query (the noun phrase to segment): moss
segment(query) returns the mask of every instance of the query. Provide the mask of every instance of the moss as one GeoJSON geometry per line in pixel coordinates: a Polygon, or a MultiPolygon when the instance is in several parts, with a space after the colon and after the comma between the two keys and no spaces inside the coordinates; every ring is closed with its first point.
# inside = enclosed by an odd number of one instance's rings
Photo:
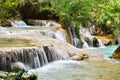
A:
{"type": "Polygon", "coordinates": [[[0,76],[0,80],[21,80],[21,77],[22,75],[25,71],[21,69],[17,68],[15,69],[11,71],[10,71],[8,76],[0,76]],[[11,74],[11,72],[14,72],[16,74],[11,74]]]}

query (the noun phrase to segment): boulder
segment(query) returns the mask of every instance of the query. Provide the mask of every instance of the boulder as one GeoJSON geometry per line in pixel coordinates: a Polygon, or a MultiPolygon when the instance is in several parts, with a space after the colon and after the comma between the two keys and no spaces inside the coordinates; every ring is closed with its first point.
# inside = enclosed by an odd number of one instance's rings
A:
{"type": "Polygon", "coordinates": [[[115,44],[115,37],[112,35],[108,35],[104,36],[95,36],[96,38],[101,40],[104,44],[106,46],[110,45],[115,44]]]}
{"type": "Polygon", "coordinates": [[[113,52],[112,57],[114,59],[120,59],[120,44],[117,49],[113,52]]]}

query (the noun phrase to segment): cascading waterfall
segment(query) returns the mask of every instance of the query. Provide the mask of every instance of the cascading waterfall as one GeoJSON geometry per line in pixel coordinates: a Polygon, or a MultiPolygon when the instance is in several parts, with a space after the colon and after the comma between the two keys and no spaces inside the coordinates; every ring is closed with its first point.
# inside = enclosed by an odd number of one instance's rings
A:
{"type": "Polygon", "coordinates": [[[48,22],[46,26],[49,27],[61,27],[61,25],[55,22],[51,22],[53,21],[49,22],[48,22]]]}
{"type": "Polygon", "coordinates": [[[86,41],[83,41],[82,49],[83,48],[89,48],[89,46],[86,41]]]}
{"type": "Polygon", "coordinates": [[[61,27],[61,25],[55,21],[49,20],[38,20],[28,19],[27,22],[28,24],[37,26],[42,27],[61,27]]]}
{"type": "Polygon", "coordinates": [[[78,39],[75,33],[75,31],[74,26],[72,26],[68,28],[69,33],[72,41],[72,45],[78,48],[80,48],[81,44],[80,39],[78,39]]]}
{"type": "Polygon", "coordinates": [[[96,47],[93,45],[97,43],[94,43],[94,39],[96,39],[96,40],[98,43],[98,47],[103,47],[104,46],[103,42],[99,39],[95,38],[95,37],[93,38],[88,28],[85,28],[81,27],[80,30],[81,39],[83,44],[82,47],[84,48],[88,48],[89,46],[92,47],[96,47]]]}
{"type": "Polygon", "coordinates": [[[67,41],[65,33],[59,30],[55,32],[55,38],[62,41],[67,42],[67,41]]]}
{"type": "MultiPolygon", "coordinates": [[[[87,46],[90,46],[92,47],[93,45],[93,41],[92,36],[89,31],[90,30],[82,27],[80,29],[80,33],[83,43],[85,43],[87,48],[87,46]],[[89,45],[87,45],[87,44],[88,44],[89,45]]],[[[84,46],[85,46],[85,45],[84,44],[84,46]]]]}
{"type": "Polygon", "coordinates": [[[47,64],[52,61],[65,59],[69,59],[69,57],[68,53],[66,53],[55,47],[49,47],[45,46],[47,47],[35,48],[25,48],[12,50],[6,51],[1,51],[0,54],[0,70],[4,70],[5,71],[15,68],[22,68],[26,70],[37,68],[38,68],[47,64]]]}
{"type": "Polygon", "coordinates": [[[98,38],[99,47],[103,47],[104,46],[103,42],[99,39],[98,38]]]}
{"type": "MultiPolygon", "coordinates": [[[[67,40],[65,32],[64,32],[60,30],[58,30],[55,32],[48,30],[38,30],[34,32],[38,33],[36,34],[41,34],[50,38],[57,39],[62,41],[67,42],[67,40]]],[[[32,33],[34,33],[33,31],[32,33]]]]}
{"type": "Polygon", "coordinates": [[[12,23],[11,21],[11,26],[14,27],[31,27],[29,26],[23,21],[13,21],[12,23]]]}
{"type": "Polygon", "coordinates": [[[42,31],[41,33],[46,36],[51,38],[55,38],[55,32],[47,30],[48,31],[42,31]]]}

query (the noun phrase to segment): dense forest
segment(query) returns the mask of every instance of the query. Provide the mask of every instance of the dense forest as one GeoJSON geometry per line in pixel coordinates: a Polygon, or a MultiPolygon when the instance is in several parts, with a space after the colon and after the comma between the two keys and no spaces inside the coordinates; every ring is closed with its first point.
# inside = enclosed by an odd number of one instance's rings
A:
{"type": "Polygon", "coordinates": [[[106,33],[108,34],[110,33],[119,34],[120,32],[119,33],[120,24],[119,26],[120,12],[120,0],[1,0],[0,3],[0,24],[4,26],[9,25],[8,23],[7,25],[8,20],[9,18],[9,20],[13,18],[13,19],[20,16],[23,20],[30,19],[50,19],[55,20],[62,24],[64,28],[66,28],[70,26],[73,21],[76,25],[80,25],[80,24],[84,27],[89,27],[89,23],[93,24],[100,28],[101,29],[106,33]]]}

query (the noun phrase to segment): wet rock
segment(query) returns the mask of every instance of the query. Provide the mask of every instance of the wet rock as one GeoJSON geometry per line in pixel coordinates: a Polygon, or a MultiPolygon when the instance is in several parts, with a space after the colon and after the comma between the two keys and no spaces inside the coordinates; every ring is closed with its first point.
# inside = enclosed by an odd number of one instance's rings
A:
{"type": "Polygon", "coordinates": [[[116,44],[116,41],[114,36],[112,35],[107,35],[105,36],[95,36],[96,38],[101,40],[104,44],[106,46],[113,44],[116,44]]]}
{"type": "Polygon", "coordinates": [[[94,37],[93,40],[93,47],[99,47],[99,45],[98,41],[96,37],[94,37]]]}
{"type": "Polygon", "coordinates": [[[119,47],[113,52],[112,57],[114,59],[120,59],[120,44],[119,47]]]}
{"type": "Polygon", "coordinates": [[[25,72],[24,74],[23,72],[22,79],[23,80],[36,80],[37,77],[33,74],[32,75],[25,72]]]}
{"type": "Polygon", "coordinates": [[[8,76],[8,72],[2,71],[0,71],[0,76],[4,77],[8,76]]]}
{"type": "Polygon", "coordinates": [[[81,56],[75,55],[70,58],[73,60],[77,60],[75,61],[83,60],[83,57],[81,56]]]}
{"type": "Polygon", "coordinates": [[[74,55],[70,58],[73,60],[77,60],[77,61],[85,59],[86,59],[90,56],[87,54],[83,54],[79,55],[81,54],[77,54],[75,55],[74,55]]]}

